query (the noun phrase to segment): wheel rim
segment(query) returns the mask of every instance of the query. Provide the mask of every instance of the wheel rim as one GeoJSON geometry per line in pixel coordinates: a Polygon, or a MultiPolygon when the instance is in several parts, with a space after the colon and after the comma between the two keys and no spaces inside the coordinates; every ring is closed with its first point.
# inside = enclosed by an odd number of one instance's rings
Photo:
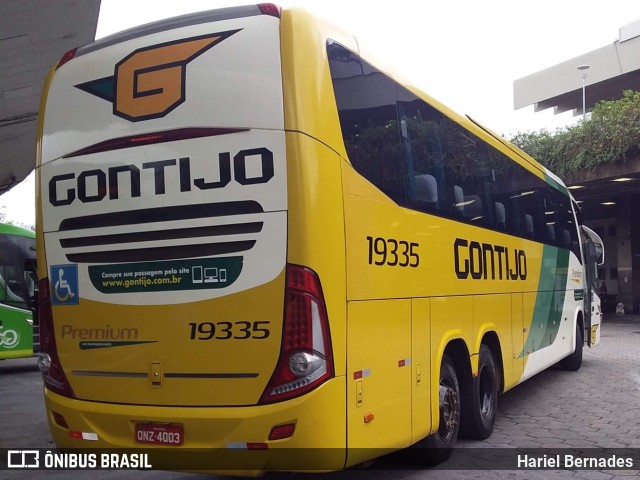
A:
{"type": "Polygon", "coordinates": [[[454,435],[456,429],[459,422],[460,413],[459,402],[459,397],[455,388],[447,381],[443,379],[440,384],[439,390],[440,402],[440,425],[438,431],[441,438],[445,443],[449,443],[454,435]]]}
{"type": "Polygon", "coordinates": [[[491,419],[494,413],[494,410],[496,390],[495,379],[490,370],[486,365],[483,365],[480,371],[479,380],[480,409],[480,413],[483,419],[491,419]]]}

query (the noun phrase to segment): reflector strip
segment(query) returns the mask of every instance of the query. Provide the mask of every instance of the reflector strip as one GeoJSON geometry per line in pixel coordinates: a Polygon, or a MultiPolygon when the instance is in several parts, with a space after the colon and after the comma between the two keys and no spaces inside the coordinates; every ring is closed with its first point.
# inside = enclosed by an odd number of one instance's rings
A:
{"type": "Polygon", "coordinates": [[[228,443],[227,444],[227,448],[230,449],[235,449],[246,450],[247,448],[247,443],[245,442],[230,442],[228,443]]]}
{"type": "Polygon", "coordinates": [[[268,444],[264,443],[247,443],[247,448],[250,450],[268,450],[268,444]]]}
{"type": "Polygon", "coordinates": [[[227,442],[227,449],[252,450],[268,450],[268,443],[248,442],[227,442]]]}
{"type": "Polygon", "coordinates": [[[97,441],[99,436],[95,433],[91,432],[85,432],[69,431],[69,437],[73,438],[86,440],[91,441],[97,441]]]}
{"type": "Polygon", "coordinates": [[[408,359],[403,359],[398,361],[398,367],[400,368],[402,367],[411,365],[412,361],[411,358],[406,358],[408,359]]]}
{"type": "Polygon", "coordinates": [[[354,373],[354,379],[359,379],[363,378],[368,377],[371,375],[371,369],[366,369],[355,372],[354,373]]]}

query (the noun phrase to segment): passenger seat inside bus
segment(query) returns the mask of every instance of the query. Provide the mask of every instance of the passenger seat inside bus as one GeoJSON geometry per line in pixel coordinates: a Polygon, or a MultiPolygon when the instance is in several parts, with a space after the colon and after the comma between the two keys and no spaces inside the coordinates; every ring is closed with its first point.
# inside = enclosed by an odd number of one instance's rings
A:
{"type": "Polygon", "coordinates": [[[436,178],[429,174],[414,175],[415,185],[415,201],[421,206],[427,207],[430,210],[436,210],[438,207],[438,187],[436,178]]]}
{"type": "Polygon", "coordinates": [[[534,231],[533,216],[529,214],[525,214],[524,216],[524,220],[525,234],[530,237],[533,238],[534,234],[534,231]]]}
{"type": "Polygon", "coordinates": [[[548,224],[546,225],[547,231],[547,240],[551,243],[555,243],[555,230],[554,225],[550,224],[548,224]]]}
{"type": "Polygon", "coordinates": [[[458,218],[462,218],[464,214],[464,195],[462,187],[457,185],[453,185],[454,193],[454,206],[456,215],[458,218]]]}
{"type": "Polygon", "coordinates": [[[506,230],[506,212],[504,204],[500,202],[494,202],[495,210],[495,217],[496,227],[501,230],[506,230]]]}

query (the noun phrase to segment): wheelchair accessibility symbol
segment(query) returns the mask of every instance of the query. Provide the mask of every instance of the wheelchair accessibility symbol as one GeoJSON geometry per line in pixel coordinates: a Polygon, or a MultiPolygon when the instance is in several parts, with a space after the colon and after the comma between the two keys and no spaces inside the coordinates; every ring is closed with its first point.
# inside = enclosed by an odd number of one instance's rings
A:
{"type": "Polygon", "coordinates": [[[52,304],[59,305],[76,305],[79,303],[78,284],[78,274],[77,265],[52,265],[50,275],[52,287],[52,297],[51,295],[52,304]]]}

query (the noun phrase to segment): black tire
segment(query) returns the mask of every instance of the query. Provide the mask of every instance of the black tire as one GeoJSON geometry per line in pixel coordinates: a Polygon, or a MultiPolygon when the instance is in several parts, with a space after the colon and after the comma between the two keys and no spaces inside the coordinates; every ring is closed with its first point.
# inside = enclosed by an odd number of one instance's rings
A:
{"type": "Polygon", "coordinates": [[[570,371],[576,371],[580,369],[582,364],[583,352],[583,336],[582,329],[578,323],[576,329],[576,340],[575,351],[570,355],[564,359],[559,362],[561,367],[565,370],[570,371]]]}
{"type": "Polygon", "coordinates": [[[488,346],[482,344],[479,353],[478,375],[470,380],[467,391],[462,399],[462,412],[460,432],[462,437],[474,439],[485,439],[490,436],[494,428],[498,405],[498,393],[500,381],[497,367],[491,351],[488,346]]]}
{"type": "Polygon", "coordinates": [[[422,440],[415,445],[416,448],[412,451],[414,459],[419,463],[425,465],[436,465],[445,461],[450,457],[457,440],[460,423],[460,387],[454,365],[450,358],[445,354],[442,359],[439,384],[440,388],[440,400],[439,411],[440,418],[438,431],[422,440]]]}

